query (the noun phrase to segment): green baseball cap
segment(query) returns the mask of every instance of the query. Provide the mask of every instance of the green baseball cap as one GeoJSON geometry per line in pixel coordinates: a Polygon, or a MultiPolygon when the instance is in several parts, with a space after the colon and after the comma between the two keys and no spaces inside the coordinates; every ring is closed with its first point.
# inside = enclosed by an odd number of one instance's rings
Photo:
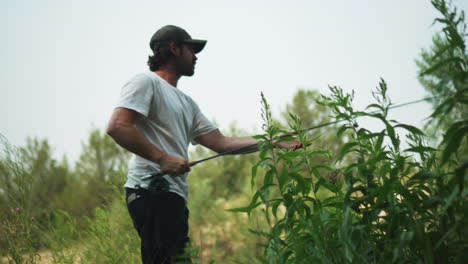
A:
{"type": "Polygon", "coordinates": [[[179,27],[172,25],[166,25],[157,31],[152,37],[150,43],[150,48],[154,51],[156,47],[161,44],[165,44],[171,42],[192,44],[195,53],[199,53],[205,47],[207,40],[192,39],[190,35],[183,29],[179,27]]]}

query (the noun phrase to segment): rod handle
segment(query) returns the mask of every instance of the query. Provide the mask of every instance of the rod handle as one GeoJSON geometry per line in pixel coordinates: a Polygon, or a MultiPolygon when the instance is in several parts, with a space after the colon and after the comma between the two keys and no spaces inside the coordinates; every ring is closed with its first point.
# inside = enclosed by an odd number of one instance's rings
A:
{"type": "MultiPolygon", "coordinates": [[[[154,173],[144,177],[141,179],[146,180],[151,179],[155,177],[160,177],[165,175],[167,173],[159,172],[158,173],[154,173]]],[[[198,164],[200,162],[196,161],[191,161],[193,162],[189,162],[189,166],[192,167],[198,164]]]]}

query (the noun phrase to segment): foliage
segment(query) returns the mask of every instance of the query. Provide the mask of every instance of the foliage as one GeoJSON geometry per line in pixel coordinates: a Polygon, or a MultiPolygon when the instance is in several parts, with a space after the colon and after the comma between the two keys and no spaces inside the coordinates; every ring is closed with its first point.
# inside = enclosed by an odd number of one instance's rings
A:
{"type": "MultiPolygon", "coordinates": [[[[462,263],[462,253],[467,249],[467,221],[464,215],[467,208],[465,182],[465,168],[445,171],[440,169],[440,162],[435,159],[434,149],[424,144],[423,133],[418,128],[386,119],[391,102],[386,94],[387,87],[383,79],[375,95],[376,103],[368,106],[379,111],[355,111],[351,105],[353,96],[336,87],[331,87],[332,95],[324,98],[323,103],[333,109],[337,119],[347,120],[338,133],[350,131],[352,137],[349,142],[343,145],[336,160],[319,164],[310,162],[315,155],[328,155],[328,151],[308,148],[299,151],[275,150],[275,142],[285,140],[278,136],[283,132],[271,117],[268,104],[263,97],[265,133],[256,137],[264,141],[259,162],[252,168],[252,179],[262,176],[263,184],[257,190],[248,206],[232,210],[250,213],[259,206],[264,207],[264,217],[271,227],[267,230],[258,230],[258,234],[266,236],[268,241],[264,251],[270,263],[388,263],[402,262],[419,263],[449,262],[462,263]],[[382,122],[386,128],[378,133],[357,126],[356,119],[362,116],[373,118],[382,122]],[[408,142],[411,147],[405,150],[401,149],[397,129],[406,129],[408,142]],[[337,178],[333,182],[319,173],[318,168],[326,169],[337,178]],[[340,160],[350,155],[354,162],[337,168],[340,160]],[[257,175],[257,166],[268,168],[263,175],[257,175]],[[418,159],[412,155],[418,154],[418,159]]],[[[290,129],[303,131],[300,119],[291,116],[294,121],[290,129]]],[[[297,137],[306,147],[312,140],[302,132],[297,137]]]]}
{"type": "MultiPolygon", "coordinates": [[[[312,90],[307,90],[299,89],[294,95],[291,103],[286,105],[285,109],[281,114],[282,118],[286,120],[286,124],[294,121],[289,114],[292,114],[302,121],[300,122],[304,128],[309,128],[331,122],[332,113],[329,108],[319,103],[320,95],[318,91],[312,90]]],[[[325,148],[330,149],[332,153],[335,153],[338,149],[347,139],[347,135],[342,134],[338,137],[335,132],[339,129],[337,124],[323,127],[319,130],[315,130],[311,131],[309,136],[314,137],[320,137],[320,140],[316,140],[313,145],[317,148],[325,148]]],[[[283,128],[288,126],[282,125],[283,128]]]]}
{"type": "Polygon", "coordinates": [[[91,130],[87,143],[82,144],[83,149],[75,168],[76,172],[77,186],[72,186],[73,188],[78,187],[83,188],[82,192],[76,194],[82,196],[77,198],[84,201],[80,206],[75,208],[85,212],[87,216],[91,215],[97,205],[106,205],[110,204],[115,196],[114,188],[123,186],[126,178],[127,162],[130,157],[128,152],[123,149],[116,144],[113,139],[98,129],[91,130]]]}
{"type": "Polygon", "coordinates": [[[113,139],[98,129],[93,129],[91,132],[87,143],[82,143],[82,152],[76,166],[77,174],[89,181],[113,182],[117,184],[123,184],[124,178],[116,172],[122,171],[126,171],[126,164],[129,158],[129,153],[117,145],[113,140],[113,139]]]}
{"type": "MultiPolygon", "coordinates": [[[[52,166],[52,172],[57,168],[48,162],[38,163],[39,157],[32,155],[26,156],[24,149],[18,149],[11,146],[2,135],[0,139],[2,150],[0,162],[0,208],[1,214],[0,245],[3,252],[9,252],[9,263],[22,263],[24,258],[27,263],[35,263],[38,258],[37,252],[41,241],[38,230],[39,212],[35,206],[36,199],[35,195],[38,195],[37,199],[40,203],[46,198],[37,194],[40,188],[38,188],[38,178],[32,173],[31,169],[37,169],[40,176],[47,177],[55,176],[53,173],[47,175],[42,173],[44,167],[52,166]]],[[[49,162],[49,157],[47,157],[48,146],[44,141],[38,149],[39,144],[36,140],[34,146],[38,154],[46,154],[41,156],[49,162]]]]}
{"type": "Polygon", "coordinates": [[[430,93],[438,95],[438,99],[433,102],[434,106],[434,111],[431,116],[435,122],[429,122],[437,125],[438,129],[446,132],[443,138],[442,144],[444,149],[442,153],[442,162],[447,162],[451,154],[456,153],[460,147],[458,160],[462,161],[468,158],[468,137],[466,137],[468,130],[468,113],[465,108],[468,103],[468,52],[466,48],[466,26],[464,13],[458,11],[455,7],[451,8],[444,0],[433,0],[432,3],[437,10],[441,13],[442,17],[435,20],[443,25],[442,32],[434,37],[432,50],[428,51],[423,51],[421,55],[421,60],[417,62],[420,69],[420,80],[424,86],[430,93]]]}
{"type": "MultiPolygon", "coordinates": [[[[244,176],[249,174],[251,166],[255,163],[256,155],[229,155],[198,164],[193,168],[188,178],[189,192],[188,206],[190,211],[189,224],[192,247],[198,251],[191,259],[196,263],[209,263],[219,261],[230,263],[240,263],[253,262],[262,255],[261,245],[255,235],[248,231],[253,225],[245,216],[230,213],[225,209],[239,205],[247,200],[250,194],[250,185],[249,178],[244,176]]],[[[196,160],[214,155],[213,151],[208,151],[199,145],[190,154],[191,160],[196,160]]],[[[235,123],[232,123],[228,131],[222,131],[225,136],[244,136],[248,133],[237,128],[235,123]]]]}
{"type": "Polygon", "coordinates": [[[435,97],[431,102],[435,111],[428,123],[431,129],[435,132],[441,131],[440,127],[446,129],[457,120],[463,119],[467,119],[467,113],[465,105],[468,98],[468,53],[466,49],[466,26],[464,13],[458,11],[455,7],[451,8],[445,1],[438,0],[431,2],[443,16],[434,20],[443,25],[442,32],[437,34],[433,38],[433,46],[429,49],[424,49],[421,51],[420,58],[415,61],[418,67],[419,81],[430,94],[435,97]]]}
{"type": "MultiPolygon", "coordinates": [[[[232,211],[252,213],[259,207],[264,213],[264,219],[271,227],[256,232],[268,240],[264,251],[270,263],[464,263],[463,252],[468,251],[468,221],[464,215],[468,210],[467,172],[468,162],[459,145],[466,139],[468,132],[466,114],[457,115],[454,109],[466,109],[466,67],[467,63],[463,34],[457,31],[463,23],[463,15],[457,16],[456,11],[450,11],[444,1],[433,1],[434,6],[445,16],[437,21],[444,23],[446,50],[452,57],[439,63],[429,65],[424,74],[430,74],[439,69],[450,68],[452,72],[444,79],[445,85],[450,83],[453,91],[443,94],[431,118],[442,120],[447,115],[453,117],[453,121],[448,123],[439,150],[425,144],[425,134],[418,128],[387,119],[388,112],[392,104],[387,95],[387,85],[382,79],[374,95],[375,101],[363,111],[356,111],[352,106],[353,94],[347,94],[337,87],[330,87],[331,96],[323,96],[322,103],[333,111],[336,119],[347,121],[338,129],[338,134],[349,132],[351,136],[350,141],[340,147],[336,159],[332,159],[329,150],[308,147],[299,151],[279,150],[275,148],[276,142],[285,140],[279,137],[284,132],[272,118],[268,103],[262,95],[263,107],[264,133],[255,137],[263,141],[259,162],[253,167],[251,179],[261,178],[263,183],[256,191],[248,205],[232,211]],[[359,126],[358,119],[363,116],[381,121],[385,128],[381,131],[372,131],[359,126]],[[409,148],[402,149],[398,131],[406,131],[409,148]],[[316,155],[328,156],[329,160],[319,163],[313,162],[316,155]],[[258,167],[266,168],[266,172],[258,174],[258,167]],[[350,157],[350,162],[340,163],[346,157],[350,157]],[[327,171],[332,177],[323,174],[323,170],[327,171]]],[[[296,136],[306,147],[313,141],[304,132],[300,118],[291,114],[290,129],[301,132],[296,136]]]]}
{"type": "Polygon", "coordinates": [[[94,219],[88,218],[90,228],[86,232],[85,238],[86,244],[83,250],[81,263],[140,263],[140,253],[139,255],[140,241],[138,235],[134,229],[123,198],[113,202],[110,208],[96,208],[94,219]]]}
{"type": "Polygon", "coordinates": [[[52,255],[52,262],[55,263],[68,264],[72,264],[77,263],[80,259],[80,255],[78,251],[75,247],[78,242],[81,235],[77,226],[76,219],[71,216],[66,212],[61,210],[55,210],[53,214],[48,223],[48,226],[43,229],[50,231],[46,234],[50,243],[50,248],[52,255]]]}
{"type": "MultiPolygon", "coordinates": [[[[375,101],[364,111],[356,111],[352,105],[353,95],[331,86],[331,95],[322,97],[321,104],[316,104],[317,92],[299,90],[283,114],[289,128],[274,120],[266,99],[262,97],[264,129],[256,138],[263,141],[259,155],[225,156],[196,166],[188,179],[190,187],[190,223],[194,263],[378,263],[463,263],[463,255],[468,249],[467,195],[468,167],[467,73],[466,30],[464,15],[441,0],[433,0],[433,4],[443,16],[435,20],[443,25],[442,33],[435,36],[433,48],[423,51],[418,61],[420,81],[435,98],[432,102],[434,110],[429,122],[441,132],[439,146],[427,145],[426,131],[386,118],[392,104],[387,95],[387,85],[382,79],[375,93],[375,101]],[[292,130],[301,132],[294,137],[308,147],[295,151],[275,149],[276,142],[294,139],[279,137],[292,130]],[[377,120],[385,127],[380,131],[372,131],[358,125],[362,115],[377,120]],[[337,119],[346,121],[340,125],[304,133],[303,129],[330,121],[330,112],[337,119]],[[405,133],[409,148],[402,149],[400,135],[405,133]],[[231,211],[249,214],[233,214],[224,209],[235,207],[231,211]],[[242,176],[251,174],[250,179],[242,176]]],[[[128,154],[101,131],[93,129],[83,147],[79,161],[70,167],[65,158],[60,161],[53,158],[52,148],[45,139],[29,138],[24,147],[14,148],[4,138],[0,137],[0,252],[8,263],[41,263],[42,250],[50,251],[52,263],[139,263],[139,239],[126,209],[121,188],[125,179],[128,154]]],[[[214,153],[197,146],[191,154],[192,159],[204,158],[214,153]]],[[[248,135],[233,124],[226,135],[248,135]]]]}
{"type": "Polygon", "coordinates": [[[37,247],[37,239],[34,234],[37,234],[37,226],[32,217],[21,208],[15,208],[5,215],[3,215],[1,223],[2,227],[0,230],[0,235],[2,238],[2,246],[9,254],[7,258],[8,263],[36,263],[39,258],[37,247]]]}
{"type": "MultiPolygon", "coordinates": [[[[8,201],[11,207],[16,207],[23,208],[30,213],[38,217],[42,216],[38,209],[50,207],[54,200],[51,194],[55,195],[63,192],[69,172],[68,166],[65,160],[60,163],[53,159],[50,146],[46,140],[28,139],[26,147],[16,148],[12,147],[4,138],[1,138],[1,145],[3,149],[3,154],[0,160],[0,194],[2,202],[8,201]],[[49,188],[43,188],[46,183],[49,188]]],[[[1,206],[1,210],[9,209],[5,206],[1,206]]]]}
{"type": "MultiPolygon", "coordinates": [[[[28,139],[25,147],[16,148],[10,145],[5,138],[0,137],[0,145],[2,152],[0,156],[0,214],[3,225],[0,231],[0,255],[7,254],[11,256],[34,255],[42,248],[57,248],[56,240],[62,240],[61,246],[66,245],[65,241],[74,242],[79,238],[78,232],[65,232],[67,228],[73,227],[80,228],[86,228],[88,224],[84,217],[91,217],[95,208],[110,204],[116,195],[114,191],[114,184],[121,186],[126,172],[126,154],[98,130],[93,130],[90,135],[89,144],[84,145],[84,151],[76,166],[76,172],[69,168],[66,158],[59,162],[53,158],[53,153],[47,140],[28,139]],[[20,210],[22,214],[12,214],[16,209],[20,210]],[[103,172],[100,175],[93,172],[103,172]]],[[[71,258],[73,254],[64,253],[68,248],[63,248],[54,252],[55,259],[61,256],[61,262],[65,262],[65,258],[71,258]]]]}

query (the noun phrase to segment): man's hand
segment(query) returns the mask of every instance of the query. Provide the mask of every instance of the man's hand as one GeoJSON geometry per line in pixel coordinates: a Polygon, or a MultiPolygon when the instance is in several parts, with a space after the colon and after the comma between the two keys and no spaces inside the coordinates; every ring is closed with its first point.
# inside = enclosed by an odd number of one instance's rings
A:
{"type": "Polygon", "coordinates": [[[298,140],[295,140],[291,141],[285,141],[277,143],[275,143],[275,146],[282,148],[287,148],[291,150],[296,150],[302,147],[302,145],[298,140]]]}
{"type": "Polygon", "coordinates": [[[159,163],[160,167],[162,173],[171,175],[172,176],[178,176],[190,171],[190,166],[189,162],[181,158],[176,157],[168,155],[163,155],[158,163],[159,163]]]}

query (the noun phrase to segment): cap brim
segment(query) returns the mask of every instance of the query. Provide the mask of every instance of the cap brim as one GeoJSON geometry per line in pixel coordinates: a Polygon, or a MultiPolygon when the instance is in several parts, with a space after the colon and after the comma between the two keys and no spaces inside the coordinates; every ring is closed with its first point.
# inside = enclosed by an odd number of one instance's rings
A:
{"type": "Polygon", "coordinates": [[[190,39],[192,40],[185,40],[184,43],[188,43],[192,45],[194,50],[194,53],[198,53],[202,51],[205,46],[207,42],[206,40],[190,39]]]}

